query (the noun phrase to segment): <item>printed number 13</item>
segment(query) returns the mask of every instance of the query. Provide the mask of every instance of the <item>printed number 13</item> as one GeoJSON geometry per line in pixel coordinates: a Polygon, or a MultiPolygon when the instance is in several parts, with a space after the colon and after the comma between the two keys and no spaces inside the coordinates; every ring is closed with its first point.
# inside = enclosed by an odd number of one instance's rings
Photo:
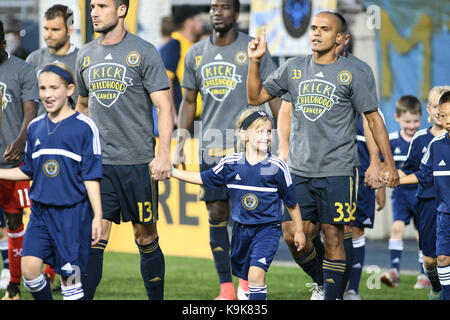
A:
{"type": "Polygon", "coordinates": [[[142,202],[138,202],[139,214],[139,218],[140,222],[147,222],[151,221],[152,217],[151,203],[148,201],[147,201],[143,203],[142,202]],[[144,218],[144,206],[145,208],[145,212],[149,213],[147,218],[144,218]]]}

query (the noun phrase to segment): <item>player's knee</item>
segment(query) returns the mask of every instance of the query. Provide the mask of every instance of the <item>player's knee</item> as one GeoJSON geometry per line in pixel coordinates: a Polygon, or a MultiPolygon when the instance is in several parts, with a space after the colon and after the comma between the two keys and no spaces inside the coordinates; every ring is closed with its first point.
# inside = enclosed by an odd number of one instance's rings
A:
{"type": "Polygon", "coordinates": [[[153,242],[158,236],[158,234],[156,228],[156,224],[144,225],[138,224],[134,224],[136,225],[133,225],[135,240],[138,245],[143,246],[147,245],[153,242]]]}
{"type": "Polygon", "coordinates": [[[437,262],[438,266],[446,266],[450,265],[450,256],[440,255],[437,258],[437,262]]]}
{"type": "Polygon", "coordinates": [[[6,221],[6,225],[9,230],[13,231],[19,228],[22,224],[22,213],[5,213],[6,221]]]}
{"type": "Polygon", "coordinates": [[[37,262],[36,259],[31,259],[34,257],[27,257],[27,256],[21,258],[21,270],[23,278],[27,280],[32,280],[37,278],[41,274],[42,264],[42,263],[37,262]]]}
{"type": "Polygon", "coordinates": [[[228,202],[222,201],[215,201],[213,202],[208,202],[207,204],[207,208],[209,216],[209,219],[213,221],[218,221],[227,220],[229,216],[229,211],[228,202]]]}
{"type": "Polygon", "coordinates": [[[404,222],[402,221],[394,221],[392,225],[391,234],[391,238],[397,239],[401,239],[402,238],[405,226],[404,222]]]}
{"type": "Polygon", "coordinates": [[[430,270],[434,269],[436,268],[437,260],[438,259],[430,257],[424,256],[423,257],[423,264],[425,269],[430,270]]]}

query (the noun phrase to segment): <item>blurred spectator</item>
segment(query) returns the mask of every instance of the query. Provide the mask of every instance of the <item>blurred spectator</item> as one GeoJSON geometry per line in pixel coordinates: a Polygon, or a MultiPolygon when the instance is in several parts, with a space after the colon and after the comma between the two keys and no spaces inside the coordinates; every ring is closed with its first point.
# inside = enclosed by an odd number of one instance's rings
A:
{"type": "Polygon", "coordinates": [[[7,43],[6,49],[9,53],[24,60],[26,59],[29,53],[22,45],[22,41],[21,32],[22,28],[21,23],[18,19],[14,18],[9,18],[4,21],[4,26],[6,45],[7,43]]]}
{"type": "Polygon", "coordinates": [[[170,41],[172,32],[176,31],[175,30],[175,26],[174,25],[172,16],[166,16],[161,19],[161,35],[162,39],[160,48],[161,47],[163,47],[166,43],[170,41]]]}

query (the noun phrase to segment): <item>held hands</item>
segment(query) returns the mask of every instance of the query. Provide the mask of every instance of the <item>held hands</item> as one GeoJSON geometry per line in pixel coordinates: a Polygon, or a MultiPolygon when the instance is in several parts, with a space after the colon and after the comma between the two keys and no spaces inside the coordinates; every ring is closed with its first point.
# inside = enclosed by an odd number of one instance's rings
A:
{"type": "Polygon", "coordinates": [[[294,237],[294,242],[297,249],[297,251],[299,251],[304,248],[305,244],[306,244],[306,240],[305,235],[303,232],[295,232],[294,237]]]}
{"type": "Polygon", "coordinates": [[[381,172],[379,180],[383,185],[383,186],[387,186],[391,188],[394,188],[400,185],[400,180],[399,175],[395,166],[384,166],[381,171],[381,172]]]}
{"type": "Polygon", "coordinates": [[[260,59],[265,53],[267,49],[266,33],[265,28],[264,26],[262,29],[261,36],[257,36],[249,42],[248,47],[248,57],[250,60],[255,59],[260,59]]]}
{"type": "Polygon", "coordinates": [[[163,180],[167,179],[171,177],[171,171],[172,165],[171,165],[169,156],[163,156],[157,155],[151,162],[149,165],[149,168],[151,172],[152,178],[155,180],[163,180]]]}
{"type": "Polygon", "coordinates": [[[94,218],[92,221],[92,234],[91,236],[92,240],[91,245],[94,245],[99,242],[101,236],[102,230],[102,219],[100,218],[94,218]]]}

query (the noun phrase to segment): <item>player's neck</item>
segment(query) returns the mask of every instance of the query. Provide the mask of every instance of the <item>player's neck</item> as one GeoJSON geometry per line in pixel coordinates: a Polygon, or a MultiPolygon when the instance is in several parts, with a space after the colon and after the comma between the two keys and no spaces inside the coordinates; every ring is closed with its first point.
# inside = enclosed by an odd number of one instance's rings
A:
{"type": "Polygon", "coordinates": [[[1,64],[7,60],[8,58],[8,52],[7,54],[6,50],[1,50],[0,53],[0,64],[1,64]]]}
{"type": "Polygon", "coordinates": [[[268,152],[266,151],[262,151],[246,147],[246,159],[249,164],[253,165],[258,163],[267,158],[268,154],[268,152]]]}
{"type": "Polygon", "coordinates": [[[407,142],[410,142],[412,140],[413,136],[410,136],[406,134],[405,130],[401,129],[400,131],[400,135],[403,139],[404,140],[407,142]]]}
{"type": "Polygon", "coordinates": [[[69,117],[75,113],[75,111],[67,105],[66,105],[60,109],[59,110],[54,112],[48,113],[48,117],[52,122],[56,123],[61,121],[69,117]]]}
{"type": "Polygon", "coordinates": [[[237,29],[236,25],[231,28],[231,29],[224,33],[216,32],[218,31],[213,31],[213,44],[216,46],[226,46],[231,44],[236,40],[237,36],[237,29]]]}
{"type": "Polygon", "coordinates": [[[51,48],[49,46],[49,52],[54,55],[62,56],[67,54],[69,51],[71,47],[70,41],[67,41],[63,46],[57,49],[51,48]]]}
{"type": "Polygon", "coordinates": [[[331,64],[335,62],[338,58],[338,57],[335,53],[335,48],[332,49],[327,51],[317,52],[313,52],[312,56],[315,63],[322,64],[331,64]]]}
{"type": "Polygon", "coordinates": [[[443,134],[447,132],[447,131],[444,127],[434,124],[433,125],[430,130],[431,134],[435,135],[433,136],[438,136],[443,134]]]}
{"type": "Polygon", "coordinates": [[[104,45],[113,45],[118,43],[122,41],[125,36],[127,31],[124,27],[123,21],[121,22],[119,21],[115,28],[107,32],[108,33],[101,34],[101,44],[104,45]]]}

